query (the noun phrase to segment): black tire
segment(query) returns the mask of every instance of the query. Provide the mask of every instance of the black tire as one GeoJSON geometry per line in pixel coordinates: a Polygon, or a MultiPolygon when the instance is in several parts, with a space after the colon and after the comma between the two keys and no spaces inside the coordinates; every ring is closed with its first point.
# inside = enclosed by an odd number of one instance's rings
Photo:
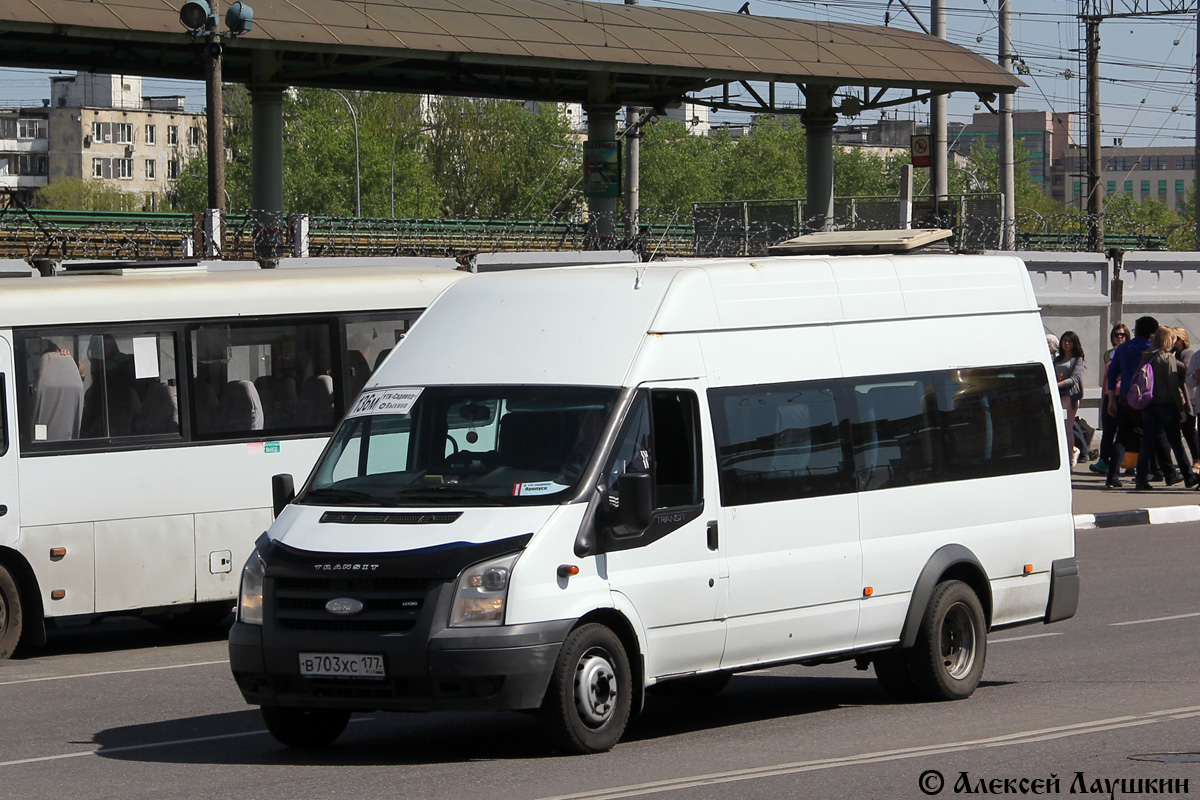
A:
{"type": "Polygon", "coordinates": [[[929,700],[956,700],[968,698],[979,684],[985,666],[987,643],[987,627],[981,604],[975,592],[965,583],[953,580],[937,584],[925,612],[909,660],[912,677],[922,697],[929,700]]]}
{"type": "Polygon", "coordinates": [[[913,679],[910,664],[912,654],[910,649],[896,649],[881,653],[874,657],[873,664],[877,680],[887,695],[896,701],[911,702],[920,698],[919,689],[913,679]]]}
{"type": "Polygon", "coordinates": [[[580,755],[603,752],[611,749],[621,738],[630,717],[632,693],[631,673],[625,648],[615,633],[603,625],[592,623],[577,628],[566,637],[553,670],[542,708],[543,721],[553,744],[564,753],[580,755]]]}
{"type": "Polygon", "coordinates": [[[4,566],[0,565],[0,660],[11,658],[20,643],[24,620],[22,600],[17,584],[11,574],[4,566]]]}
{"type": "Polygon", "coordinates": [[[729,683],[733,673],[725,671],[717,671],[708,673],[676,679],[655,684],[646,690],[657,696],[673,698],[701,698],[714,696],[722,691],[729,683]]]}
{"type": "Polygon", "coordinates": [[[262,706],[261,712],[269,732],[281,743],[292,748],[307,749],[324,747],[334,742],[345,729],[352,713],[343,710],[313,709],[272,706],[262,706]]]}

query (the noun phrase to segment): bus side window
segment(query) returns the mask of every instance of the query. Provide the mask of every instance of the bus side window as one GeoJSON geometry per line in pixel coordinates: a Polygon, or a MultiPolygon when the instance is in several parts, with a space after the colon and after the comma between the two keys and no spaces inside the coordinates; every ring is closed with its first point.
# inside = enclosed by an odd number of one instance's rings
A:
{"type": "Polygon", "coordinates": [[[7,375],[0,373],[0,456],[4,455],[8,452],[9,442],[8,427],[7,422],[8,416],[7,383],[7,375]]]}

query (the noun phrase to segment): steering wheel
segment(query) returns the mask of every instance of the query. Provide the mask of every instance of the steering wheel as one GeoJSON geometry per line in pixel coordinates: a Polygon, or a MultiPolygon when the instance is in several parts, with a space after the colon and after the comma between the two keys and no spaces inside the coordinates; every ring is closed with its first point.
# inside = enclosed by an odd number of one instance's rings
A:
{"type": "Polygon", "coordinates": [[[452,447],[452,451],[451,455],[457,454],[459,451],[459,446],[457,442],[450,434],[446,434],[446,440],[450,443],[452,447]]]}

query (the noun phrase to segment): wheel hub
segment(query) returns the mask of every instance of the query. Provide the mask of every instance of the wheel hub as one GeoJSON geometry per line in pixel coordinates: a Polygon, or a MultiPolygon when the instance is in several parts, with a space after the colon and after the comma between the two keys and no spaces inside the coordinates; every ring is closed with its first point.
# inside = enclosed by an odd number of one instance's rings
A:
{"type": "Polygon", "coordinates": [[[614,668],[605,653],[593,650],[584,654],[577,665],[574,687],[575,704],[582,721],[590,727],[600,727],[610,719],[616,706],[617,694],[617,682],[614,668]]]}
{"type": "Polygon", "coordinates": [[[976,650],[976,634],[973,619],[967,606],[962,603],[956,603],[946,612],[941,634],[941,652],[943,665],[950,677],[959,680],[964,679],[971,671],[974,663],[976,650]]]}

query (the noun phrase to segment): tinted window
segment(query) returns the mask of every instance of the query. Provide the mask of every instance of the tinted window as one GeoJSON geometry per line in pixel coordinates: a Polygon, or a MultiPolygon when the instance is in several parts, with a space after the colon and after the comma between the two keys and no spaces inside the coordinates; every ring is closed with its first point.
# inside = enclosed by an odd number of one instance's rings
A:
{"type": "Polygon", "coordinates": [[[1054,425],[1055,405],[1043,366],[1033,364],[713,390],[709,392],[718,456],[722,501],[727,506],[841,493],[1057,469],[1059,462],[1059,444],[1054,425]]]}
{"type": "Polygon", "coordinates": [[[718,451],[722,498],[726,506],[846,492],[853,489],[847,446],[847,420],[839,412],[836,400],[837,386],[827,381],[803,386],[796,384],[738,389],[713,390],[710,394],[718,451]]]}

